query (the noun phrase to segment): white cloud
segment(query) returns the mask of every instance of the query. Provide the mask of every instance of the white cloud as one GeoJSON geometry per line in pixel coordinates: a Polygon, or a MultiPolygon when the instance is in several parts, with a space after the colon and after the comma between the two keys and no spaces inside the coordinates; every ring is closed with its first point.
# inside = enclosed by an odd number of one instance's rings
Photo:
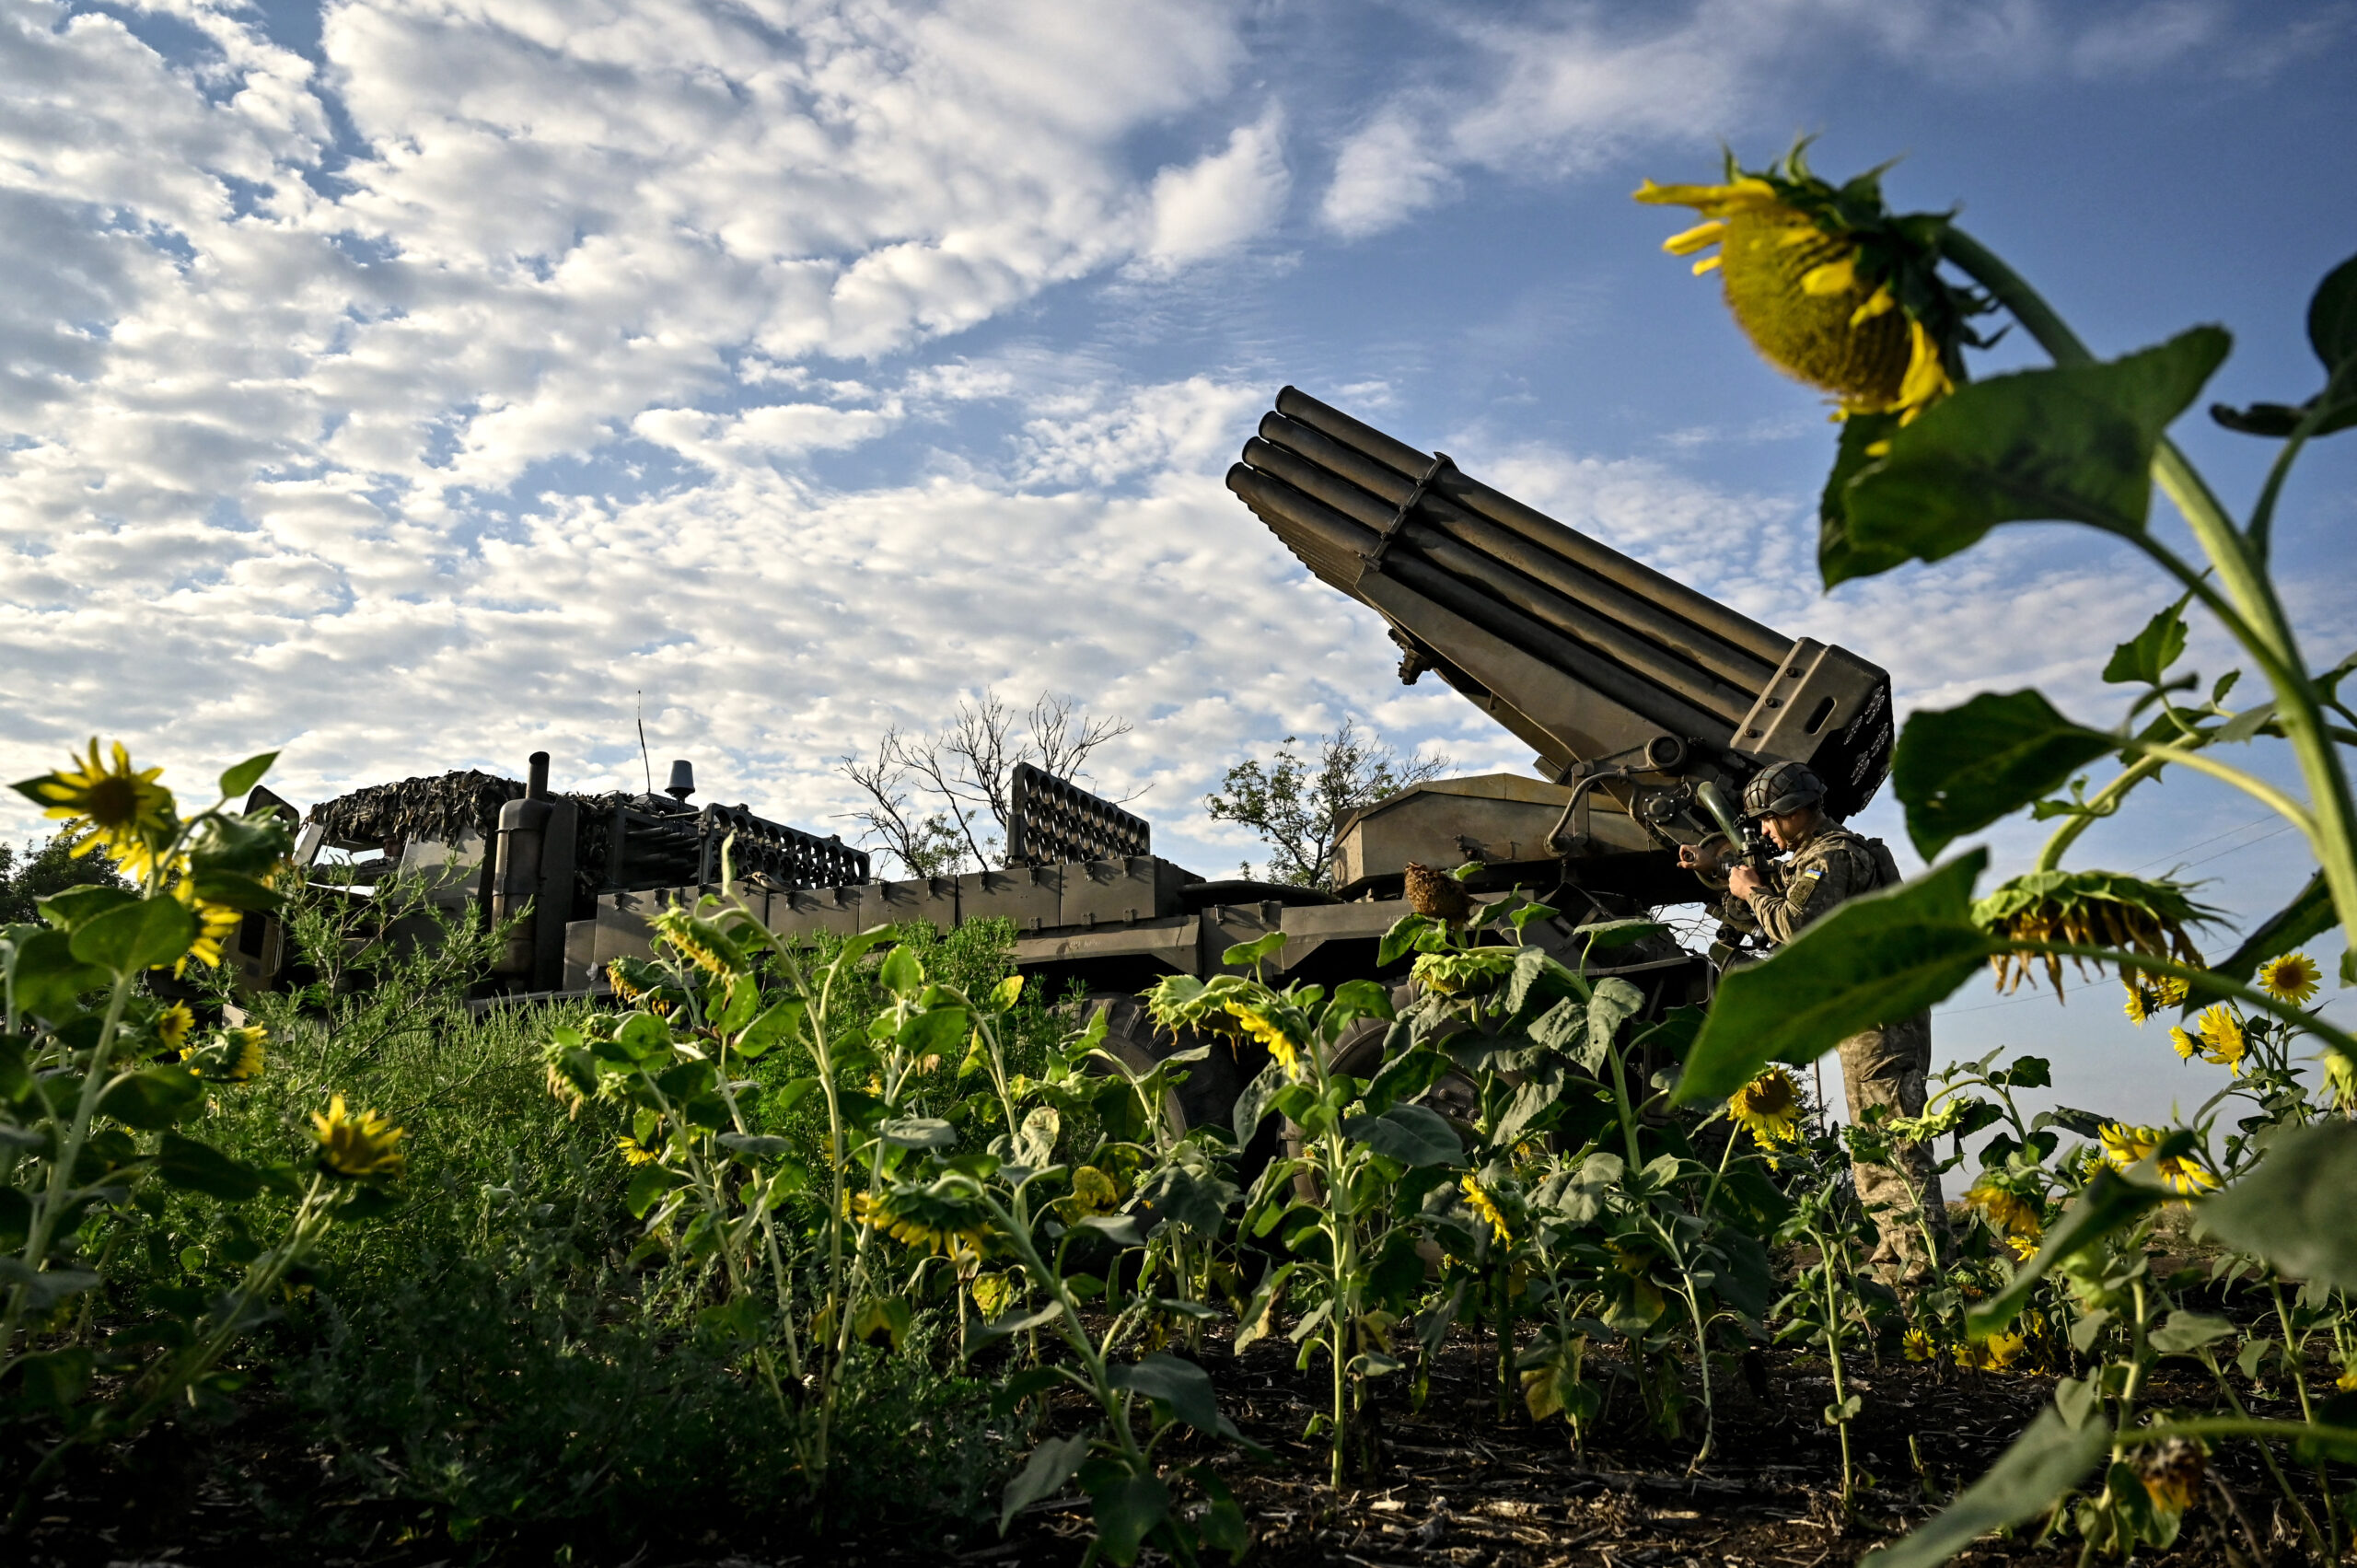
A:
{"type": "Polygon", "coordinates": [[[1441,200],[1452,181],[1448,163],[1428,148],[1424,133],[1403,108],[1395,106],[1350,136],[1338,151],[1334,176],[1320,203],[1320,216],[1329,226],[1346,238],[1356,238],[1380,230],[1441,200]]]}
{"type": "Polygon", "coordinates": [[[1187,167],[1166,168],[1155,177],[1151,192],[1150,237],[1144,251],[1149,265],[1166,271],[1233,251],[1262,233],[1281,217],[1292,180],[1283,155],[1283,118],[1273,108],[1254,123],[1236,127],[1224,149],[1187,167]]]}

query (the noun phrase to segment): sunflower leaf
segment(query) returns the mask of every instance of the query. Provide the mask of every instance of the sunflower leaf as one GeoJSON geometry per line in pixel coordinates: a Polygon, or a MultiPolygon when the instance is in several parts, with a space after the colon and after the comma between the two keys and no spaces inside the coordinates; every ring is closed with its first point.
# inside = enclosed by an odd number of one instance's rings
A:
{"type": "Polygon", "coordinates": [[[1898,428],[1897,414],[1857,414],[1843,423],[1833,467],[1827,478],[1820,497],[1819,565],[1823,582],[1828,590],[1847,579],[1874,576],[1903,563],[1910,557],[1905,548],[1897,545],[1862,546],[1851,534],[1847,513],[1848,484],[1875,459],[1868,449],[1887,439],[1898,428]]]}
{"type": "Polygon", "coordinates": [[[2328,272],[2312,297],[2306,322],[2309,341],[2329,377],[2338,373],[2357,359],[2357,256],[2352,256],[2328,272]]]}
{"type": "Polygon", "coordinates": [[[1982,693],[1956,709],[1918,712],[1908,718],[1893,755],[1893,788],[1905,808],[1910,836],[1925,859],[1933,858],[1957,838],[1989,825],[2062,786],[2074,771],[2114,749],[2117,739],[2068,720],[2035,690],[2005,693],[1982,693]]]}
{"type": "Polygon", "coordinates": [[[1934,562],[1967,549],[2000,522],[2049,519],[2077,521],[2118,532],[2141,532],[2150,507],[2153,452],[2164,430],[2190,403],[2227,353],[2232,340],[2223,329],[2204,325],[2155,347],[2111,362],[2016,372],[1966,385],[1891,436],[1887,455],[1849,482],[1842,509],[1854,576],[1910,558],[1934,562]]]}
{"type": "Polygon", "coordinates": [[[2189,638],[2182,613],[2191,598],[2189,593],[2154,615],[2136,637],[2117,646],[2101,677],[2107,683],[2155,685],[2184,651],[2189,638]]]}
{"type": "Polygon", "coordinates": [[[2075,1428],[2050,1406],[2038,1416],[1991,1468],[1945,1510],[1894,1546],[1869,1553],[1861,1568],[1937,1568],[1986,1533],[2024,1522],[2049,1506],[2085,1475],[2107,1445],[2110,1434],[2099,1422],[2075,1428]]]}
{"type": "Polygon", "coordinates": [[[2262,1258],[2291,1278],[2349,1289],[2357,1287],[2357,1230],[2346,1223],[2347,1196],[2357,1183],[2357,1127],[2342,1120],[2281,1131],[2268,1144],[2266,1155],[2251,1173],[2201,1205],[2199,1217],[2204,1229],[2230,1248],[2262,1258]]]}
{"type": "Polygon", "coordinates": [[[1762,963],[1732,970],[1725,977],[1689,1056],[1672,1100],[1684,1103],[1724,1098],[1752,1079],[1771,1060],[1805,1064],[1862,1029],[1906,1019],[1951,993],[1980,968],[2000,945],[1969,918],[1971,890],[1989,856],[1977,850],[1910,883],[1846,901],[1762,963]]]}

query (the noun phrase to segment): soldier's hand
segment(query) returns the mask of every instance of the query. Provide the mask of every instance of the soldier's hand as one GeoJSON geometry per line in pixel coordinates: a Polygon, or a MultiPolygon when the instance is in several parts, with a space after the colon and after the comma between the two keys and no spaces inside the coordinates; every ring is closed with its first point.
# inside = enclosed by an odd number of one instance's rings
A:
{"type": "Polygon", "coordinates": [[[1723,871],[1724,854],[1732,847],[1722,833],[1692,845],[1679,845],[1678,863],[1682,868],[1696,871],[1706,876],[1717,876],[1723,871]]]}
{"type": "Polygon", "coordinates": [[[1747,865],[1737,865],[1729,876],[1729,890],[1735,897],[1747,900],[1765,888],[1765,880],[1757,871],[1747,865]]]}

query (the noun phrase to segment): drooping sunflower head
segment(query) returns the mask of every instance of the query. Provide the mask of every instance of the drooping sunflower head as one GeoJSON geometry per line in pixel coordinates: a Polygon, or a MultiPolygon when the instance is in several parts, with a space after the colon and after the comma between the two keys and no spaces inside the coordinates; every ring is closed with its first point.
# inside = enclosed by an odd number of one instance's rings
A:
{"type": "Polygon", "coordinates": [[[156,783],[163,769],[135,770],[122,744],[112,742],[110,758],[102,756],[99,739],[91,738],[87,758],[75,754],[66,768],[16,784],[17,791],[43,807],[46,817],[65,821],[73,841],[71,854],[78,858],[102,849],[134,880],[146,880],[179,833],[179,824],[172,792],[156,783]]]}
{"type": "Polygon", "coordinates": [[[2304,953],[2295,952],[2276,958],[2260,966],[2256,977],[2260,987],[2278,999],[2297,1005],[2305,1005],[2317,992],[2321,978],[2320,968],[2304,953]]]}
{"type": "Polygon", "coordinates": [[[268,1029],[261,1025],[226,1028],[203,1045],[187,1044],[180,1047],[180,1055],[191,1073],[210,1082],[246,1083],[260,1078],[264,1069],[268,1029]]]}
{"type": "Polygon", "coordinates": [[[2173,1048],[2182,1060],[2189,1062],[2201,1053],[2201,1042],[2181,1027],[2172,1026],[2169,1031],[2169,1038],[2173,1048]]]}
{"type": "Polygon", "coordinates": [[[1414,960],[1412,977],[1429,990],[1449,997],[1478,994],[1495,987],[1512,972],[1517,949],[1502,947],[1485,947],[1463,950],[1423,953],[1414,960]]]}
{"type": "Polygon", "coordinates": [[[2042,1234],[2042,1214],[2039,1206],[1992,1175],[1986,1175],[1968,1191],[1965,1202],[1983,1214],[1994,1228],[2009,1239],[2019,1238],[2035,1243],[2042,1234]]]}
{"type": "Polygon", "coordinates": [[[1274,1009],[1237,1002],[1230,1004],[1226,1011],[1236,1021],[1237,1028],[1247,1037],[1262,1044],[1283,1067],[1288,1075],[1297,1075],[1302,1047],[1287,1028],[1281,1015],[1274,1009]]]}
{"type": "Polygon", "coordinates": [[[1512,1241],[1512,1233],[1505,1215],[1492,1192],[1485,1189],[1476,1175],[1469,1173],[1460,1180],[1460,1187],[1469,1205],[1492,1230],[1500,1243],[1512,1241]]]}
{"type": "Polygon", "coordinates": [[[2190,1507],[2207,1473],[2206,1452],[2198,1441],[2178,1435],[2148,1446],[2140,1452],[2135,1467],[2137,1476],[2154,1508],[2166,1516],[2179,1516],[2190,1507]]]}
{"type": "Polygon", "coordinates": [[[1956,1346],[1956,1358],[1959,1365],[1972,1370],[2003,1370],[2018,1359],[2026,1347],[2026,1339],[2020,1331],[2007,1329],[1976,1341],[1968,1340],[1956,1346]]]}
{"type": "Polygon", "coordinates": [[[1961,349],[1979,341],[1966,323],[1985,306],[1974,296],[1942,280],[1937,272],[1946,215],[1892,215],[1882,201],[1877,168],[1836,188],[1808,169],[1803,144],[1763,170],[1742,170],[1729,153],[1722,184],[1661,186],[1648,180],[1634,194],[1639,203],[1691,206],[1705,221],[1666,240],[1665,250],[1680,256],[1717,250],[1693,262],[1696,274],[1718,271],[1727,305],[1756,349],[1779,369],[1834,397],[1841,415],[1893,413],[1908,420],[1951,389],[1963,374],[1961,349]]]}
{"type": "Polygon", "coordinates": [[[344,1179],[399,1177],[403,1171],[405,1155],[397,1144],[406,1132],[372,1110],[351,1113],[343,1096],[333,1096],[326,1112],[313,1114],[315,1136],[319,1146],[319,1167],[326,1175],[344,1179]]]}
{"type": "Polygon", "coordinates": [[[634,1167],[653,1162],[659,1157],[659,1151],[646,1147],[633,1136],[624,1134],[616,1141],[616,1148],[627,1164],[634,1167]]]}
{"type": "Polygon", "coordinates": [[[980,1245],[989,1233],[992,1218],[970,1183],[952,1175],[926,1186],[896,1186],[880,1194],[859,1193],[853,1200],[853,1210],[860,1221],[909,1245],[923,1247],[954,1259],[978,1256],[980,1245]]]}
{"type": "MultiPolygon", "coordinates": [[[[2169,1136],[2163,1129],[2116,1122],[2103,1124],[2099,1129],[2103,1162],[2124,1173],[2159,1152],[2169,1136]]],[[[2221,1181],[2198,1155],[2189,1151],[2162,1156],[2154,1163],[2157,1175],[2171,1191],[2188,1196],[2216,1189],[2221,1181]]]]}
{"type": "Polygon", "coordinates": [[[1798,1142],[1799,1092],[1795,1082],[1780,1067],[1771,1067],[1730,1096],[1728,1115],[1764,1146],[1798,1142]]]}
{"type": "MultiPolygon", "coordinates": [[[[2166,879],[2148,880],[2101,871],[2030,873],[2009,880],[1972,905],[1972,919],[1993,935],[2020,941],[2103,947],[2199,968],[2203,963],[2187,928],[2217,921],[2220,912],[2191,900],[2188,886],[2166,879]]],[[[2059,994],[2061,989],[2061,960],[2054,956],[2007,952],[1992,958],[1999,989],[2009,992],[2033,977],[2033,967],[2041,964],[2059,994]]],[[[2128,983],[2149,988],[2157,1001],[2171,993],[2144,973],[2126,977],[2128,983]]],[[[2183,998],[2181,981],[2172,993],[2183,998]]]]}

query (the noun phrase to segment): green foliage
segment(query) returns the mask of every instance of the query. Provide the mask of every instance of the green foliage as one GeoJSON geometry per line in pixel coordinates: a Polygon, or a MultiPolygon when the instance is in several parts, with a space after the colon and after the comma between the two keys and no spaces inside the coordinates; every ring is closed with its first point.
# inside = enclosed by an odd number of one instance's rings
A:
{"type": "Polygon", "coordinates": [[[2011,521],[2061,518],[2124,533],[2142,532],[2149,505],[2152,458],[2164,429],[2190,404],[2228,351],[2230,340],[2222,329],[2204,327],[2116,362],[2015,372],[1963,387],[1911,424],[1890,434],[1887,453],[1849,481],[1841,508],[1848,554],[1827,586],[1909,559],[1938,561],[1973,545],[1993,526],[2011,521]]]}
{"type": "Polygon", "coordinates": [[[1933,859],[1954,841],[2012,814],[2060,787],[2074,771],[2116,748],[2113,738],[2069,722],[2034,690],[2003,694],[1983,693],[1956,710],[1916,712],[1907,719],[1893,755],[1892,785],[1906,812],[1910,837],[1924,858],[1933,859]]]}
{"type": "Polygon", "coordinates": [[[1341,828],[1353,814],[1413,784],[1443,774],[1451,765],[1446,758],[1399,759],[1378,738],[1361,734],[1348,719],[1331,735],[1318,739],[1315,755],[1305,760],[1295,749],[1296,738],[1289,736],[1268,763],[1251,758],[1228,767],[1219,792],[1206,798],[1206,810],[1213,820],[1235,822],[1258,833],[1271,854],[1266,870],[1271,880],[1318,888],[1332,886],[1331,856],[1341,828]]]}
{"type": "Polygon", "coordinates": [[[74,887],[99,886],[129,891],[132,886],[102,851],[76,858],[72,854],[72,840],[68,831],[61,831],[38,846],[29,842],[21,849],[0,842],[0,926],[33,922],[39,902],[74,887]]]}

